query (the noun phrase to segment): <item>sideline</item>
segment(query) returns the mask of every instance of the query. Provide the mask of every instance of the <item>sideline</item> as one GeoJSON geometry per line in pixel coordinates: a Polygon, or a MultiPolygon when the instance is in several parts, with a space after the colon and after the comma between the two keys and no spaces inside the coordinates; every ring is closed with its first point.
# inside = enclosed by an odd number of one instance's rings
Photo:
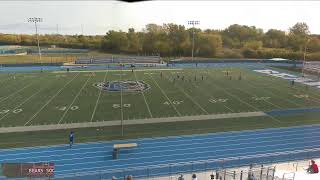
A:
{"type": "MultiPolygon", "coordinates": [[[[153,123],[158,123],[175,122],[207,120],[220,119],[224,119],[245,117],[268,116],[263,112],[258,111],[256,112],[244,112],[238,113],[216,114],[207,115],[187,116],[178,117],[158,118],[139,119],[131,120],[124,120],[123,123],[125,125],[148,124],[153,123]]],[[[8,127],[4,127],[0,128],[0,133],[22,132],[39,131],[66,129],[82,128],[89,127],[115,126],[121,125],[121,120],[115,120],[111,121],[88,122],[78,123],[60,124],[42,125],[26,126],[8,127]]]]}

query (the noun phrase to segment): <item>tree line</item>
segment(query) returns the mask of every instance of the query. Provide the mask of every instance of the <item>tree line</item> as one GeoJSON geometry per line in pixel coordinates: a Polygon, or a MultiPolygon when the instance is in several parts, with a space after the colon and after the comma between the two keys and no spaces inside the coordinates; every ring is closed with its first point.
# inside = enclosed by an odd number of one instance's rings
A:
{"type": "MultiPolygon", "coordinates": [[[[187,28],[184,26],[171,23],[162,25],[152,24],[147,24],[142,31],[136,31],[131,27],[127,32],[110,30],[103,36],[63,35],[48,34],[44,35],[40,35],[40,42],[42,46],[51,45],[68,48],[83,48],[97,50],[112,53],[120,53],[146,55],[159,55],[163,57],[170,57],[191,56],[193,37],[194,35],[194,55],[198,57],[237,58],[268,58],[279,57],[291,59],[302,59],[305,47],[308,53],[306,58],[313,59],[320,59],[320,36],[311,34],[307,24],[299,22],[289,28],[288,32],[275,29],[269,29],[266,33],[261,29],[254,26],[250,26],[234,24],[222,30],[211,29],[187,28]]],[[[0,34],[0,45],[21,45],[26,46],[33,45],[37,45],[36,37],[32,35],[19,34],[0,34]]]]}

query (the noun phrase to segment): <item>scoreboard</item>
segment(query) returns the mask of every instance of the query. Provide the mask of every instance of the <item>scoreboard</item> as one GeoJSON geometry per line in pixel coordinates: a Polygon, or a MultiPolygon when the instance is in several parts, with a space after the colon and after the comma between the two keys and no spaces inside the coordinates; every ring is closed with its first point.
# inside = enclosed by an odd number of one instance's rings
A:
{"type": "Polygon", "coordinates": [[[53,178],[54,176],[54,172],[55,168],[54,163],[50,162],[51,163],[46,163],[40,162],[42,163],[5,163],[1,164],[0,172],[1,170],[2,172],[2,176],[4,176],[8,178],[21,178],[25,177],[34,178],[39,178],[46,177],[53,178]]]}

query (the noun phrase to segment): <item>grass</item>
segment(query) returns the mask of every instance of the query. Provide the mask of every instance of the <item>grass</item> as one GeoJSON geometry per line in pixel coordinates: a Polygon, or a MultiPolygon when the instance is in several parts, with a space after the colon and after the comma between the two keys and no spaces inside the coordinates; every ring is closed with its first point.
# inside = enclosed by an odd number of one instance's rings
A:
{"type": "MultiPolygon", "coordinates": [[[[258,111],[268,112],[273,110],[297,108],[320,107],[320,97],[319,90],[312,88],[307,89],[302,85],[297,83],[292,89],[289,82],[278,78],[262,75],[246,69],[234,68],[225,69],[221,68],[201,68],[196,69],[187,69],[162,71],[162,77],[159,70],[147,71],[148,70],[124,71],[87,72],[41,73],[15,74],[0,74],[0,126],[5,127],[16,126],[99,121],[144,119],[148,118],[230,113],[258,111]],[[150,85],[150,89],[142,93],[101,92],[94,84],[98,82],[103,82],[106,77],[106,81],[127,80],[141,80],[150,85]],[[310,98],[299,98],[295,95],[308,94],[310,98]],[[225,74],[226,69],[232,74],[232,79],[225,74]],[[240,73],[242,78],[238,80],[240,73]],[[123,105],[121,110],[121,101],[123,105]]],[[[78,142],[144,137],[149,137],[188,134],[226,131],[289,126],[320,123],[319,113],[303,113],[305,114],[269,117],[271,116],[224,119],[135,125],[128,125],[124,127],[125,136],[121,136],[121,126],[95,128],[87,128],[75,129],[78,142]]],[[[55,130],[47,131],[0,134],[0,147],[14,147],[65,143],[69,130],[55,130]]]]}

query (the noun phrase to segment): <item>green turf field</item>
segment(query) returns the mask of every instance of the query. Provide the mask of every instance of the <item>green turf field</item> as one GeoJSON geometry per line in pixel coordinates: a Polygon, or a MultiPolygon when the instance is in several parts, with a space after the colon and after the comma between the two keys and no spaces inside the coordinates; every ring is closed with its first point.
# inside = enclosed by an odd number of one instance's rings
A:
{"type": "MultiPolygon", "coordinates": [[[[88,72],[84,71],[17,74],[0,74],[0,126],[3,127],[40,125],[123,120],[134,120],[138,119],[147,121],[153,118],[182,117],[186,116],[228,114],[243,112],[266,112],[274,110],[297,108],[320,107],[320,95],[319,90],[311,88],[306,89],[304,85],[296,83],[294,87],[290,87],[290,83],[282,79],[263,75],[247,69],[233,68],[226,69],[220,68],[201,68],[196,69],[136,70],[117,70],[88,72]],[[119,81],[123,80],[142,81],[149,85],[150,89],[140,92],[106,92],[94,86],[94,83],[119,81]],[[229,71],[227,76],[225,71],[229,71]]],[[[286,126],[307,124],[320,122],[319,113],[306,113],[297,115],[279,116],[245,117],[196,121],[127,125],[125,129],[125,134],[122,138],[145,137],[236,130],[286,126]]],[[[51,144],[64,142],[63,138],[68,130],[54,130],[45,132],[35,132],[17,133],[15,141],[22,141],[28,145],[51,144]]],[[[83,141],[121,138],[120,127],[114,126],[112,127],[90,128],[77,129],[83,141]]],[[[1,140],[0,145],[9,146],[15,133],[0,134],[1,140]]]]}

